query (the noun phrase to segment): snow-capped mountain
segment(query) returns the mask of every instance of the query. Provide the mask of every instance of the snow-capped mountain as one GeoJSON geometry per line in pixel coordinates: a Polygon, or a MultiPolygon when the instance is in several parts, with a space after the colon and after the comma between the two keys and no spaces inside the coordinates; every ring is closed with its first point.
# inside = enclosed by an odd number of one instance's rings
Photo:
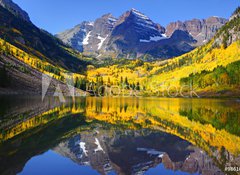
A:
{"type": "Polygon", "coordinates": [[[123,36],[125,41],[130,41],[131,43],[130,44],[134,45],[140,42],[154,42],[158,41],[162,39],[166,39],[166,37],[162,34],[165,32],[161,26],[155,23],[146,16],[138,11],[134,9],[130,10],[132,11],[127,12],[122,16],[120,18],[117,23],[117,24],[112,33],[112,37],[116,37],[123,36]]]}
{"type": "Polygon", "coordinates": [[[93,29],[93,22],[87,22],[85,21],[71,29],[64,32],[58,35],[57,36],[65,43],[72,46],[72,47],[81,52],[83,52],[83,44],[86,44],[89,36],[89,34],[93,29]]]}
{"type": "Polygon", "coordinates": [[[87,52],[92,53],[90,52],[95,52],[101,49],[104,43],[108,38],[110,35],[112,31],[117,19],[115,18],[110,14],[106,14],[101,17],[94,22],[83,22],[72,29],[70,29],[66,31],[56,35],[59,38],[65,43],[71,46],[75,49],[81,52],[87,52]]]}
{"type": "Polygon", "coordinates": [[[106,51],[114,51],[117,55],[115,56],[119,57],[123,57],[132,58],[140,56],[141,54],[145,54],[145,52],[142,47],[147,44],[149,45],[151,43],[156,43],[161,40],[168,39],[164,34],[165,30],[159,25],[155,23],[150,19],[146,16],[135,9],[132,9],[121,16],[117,22],[111,34],[106,51]]]}
{"type": "Polygon", "coordinates": [[[118,18],[113,17],[111,14],[107,14],[98,19],[93,23],[91,27],[84,25],[86,22],[79,25],[74,28],[61,33],[56,36],[65,43],[68,44],[79,51],[91,56],[98,58],[127,58],[129,59],[140,58],[147,60],[160,59],[164,59],[180,55],[190,51],[198,45],[202,45],[203,44],[213,37],[216,32],[227,20],[221,18],[213,17],[206,20],[192,20],[192,22],[178,22],[169,24],[166,29],[162,26],[154,22],[147,16],[135,9],[131,9],[118,18]]]}
{"type": "Polygon", "coordinates": [[[106,43],[108,43],[110,37],[114,27],[117,20],[118,19],[114,18],[111,14],[108,14],[104,15],[95,21],[94,24],[93,30],[89,31],[89,33],[87,33],[86,37],[83,43],[85,52],[98,52],[103,49],[105,48],[106,43]]]}

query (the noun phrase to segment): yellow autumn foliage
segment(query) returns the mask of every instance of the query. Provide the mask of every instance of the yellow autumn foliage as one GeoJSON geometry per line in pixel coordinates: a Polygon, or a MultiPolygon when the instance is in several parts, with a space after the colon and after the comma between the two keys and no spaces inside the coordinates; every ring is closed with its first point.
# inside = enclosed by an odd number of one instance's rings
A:
{"type": "MultiPolygon", "coordinates": [[[[19,60],[30,66],[35,69],[58,80],[63,81],[69,76],[68,73],[70,73],[66,70],[60,67],[54,65],[43,59],[42,59],[39,58],[33,55],[31,55],[24,51],[7,42],[0,38],[0,44],[2,48],[0,49],[5,50],[7,50],[8,47],[8,50],[11,54],[13,56],[19,60]],[[57,74],[47,70],[43,68],[48,66],[54,69],[58,70],[59,74],[57,74]]],[[[84,76],[80,74],[75,73],[73,74],[72,74],[74,79],[79,78],[83,78],[84,76]]],[[[46,57],[42,55],[42,58],[44,58],[46,57]]],[[[37,55],[41,55],[40,53],[37,55]]]]}
{"type": "Polygon", "coordinates": [[[85,115],[88,122],[100,121],[114,125],[119,125],[129,129],[133,129],[146,128],[158,130],[164,130],[164,131],[182,138],[200,147],[206,151],[210,152],[210,147],[214,147],[220,150],[223,146],[231,153],[235,155],[240,155],[240,137],[230,133],[224,129],[216,129],[211,123],[207,121],[214,117],[221,116],[220,121],[224,122],[229,114],[237,110],[237,106],[230,106],[228,107],[218,106],[222,103],[221,100],[194,99],[190,102],[189,99],[173,99],[169,100],[164,98],[160,99],[154,98],[95,98],[89,97],[85,99],[76,99],[76,102],[72,104],[66,105],[52,109],[39,115],[23,121],[12,127],[8,128],[2,133],[0,135],[2,141],[12,138],[30,129],[46,124],[51,121],[74,114],[81,114],[85,115]],[[183,108],[188,108],[190,105],[193,112],[202,109],[201,117],[205,119],[206,123],[204,124],[197,120],[191,120],[180,112],[183,108]],[[202,108],[204,103],[207,108],[202,108]],[[212,112],[212,116],[208,115],[212,112]]]}

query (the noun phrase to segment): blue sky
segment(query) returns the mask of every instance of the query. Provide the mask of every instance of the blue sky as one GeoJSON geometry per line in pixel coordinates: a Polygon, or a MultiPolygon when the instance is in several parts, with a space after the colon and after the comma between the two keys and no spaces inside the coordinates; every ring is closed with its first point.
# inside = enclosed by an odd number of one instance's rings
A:
{"type": "Polygon", "coordinates": [[[131,8],[135,8],[142,12],[146,15],[150,17],[153,21],[165,26],[170,22],[195,18],[199,18],[200,19],[212,16],[217,16],[229,18],[232,13],[240,4],[240,0],[12,0],[26,11],[28,12],[31,19],[34,24],[54,34],[65,30],[71,28],[85,20],[88,21],[92,21],[106,13],[111,13],[118,18],[123,13],[131,8]]]}

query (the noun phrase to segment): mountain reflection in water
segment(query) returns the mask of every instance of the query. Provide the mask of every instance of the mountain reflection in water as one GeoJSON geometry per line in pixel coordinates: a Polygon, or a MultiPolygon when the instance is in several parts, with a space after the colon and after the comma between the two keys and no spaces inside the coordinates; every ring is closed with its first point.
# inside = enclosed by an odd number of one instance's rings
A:
{"type": "Polygon", "coordinates": [[[164,174],[199,174],[210,175],[237,174],[237,172],[224,172],[226,166],[240,166],[240,117],[239,102],[235,100],[221,99],[176,99],[142,98],[90,98],[68,99],[66,103],[61,103],[55,98],[46,98],[43,102],[37,97],[25,98],[15,97],[1,97],[0,102],[0,121],[0,174],[64,174],[68,173],[75,174],[164,174]]]}

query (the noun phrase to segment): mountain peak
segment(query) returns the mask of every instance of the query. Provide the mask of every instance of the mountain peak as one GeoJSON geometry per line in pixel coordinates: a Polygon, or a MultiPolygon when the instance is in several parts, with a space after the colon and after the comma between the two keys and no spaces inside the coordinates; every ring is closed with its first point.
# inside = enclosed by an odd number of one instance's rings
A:
{"type": "MultiPolygon", "coordinates": [[[[138,10],[134,8],[133,8],[129,11],[128,11],[122,15],[118,21],[118,25],[124,22],[128,21],[127,24],[130,24],[136,28],[140,29],[141,28],[149,29],[154,30],[159,32],[159,28],[162,32],[162,27],[159,25],[155,23],[147,16],[138,10]]],[[[134,31],[137,32],[138,32],[138,30],[134,31]]],[[[142,32],[142,31],[143,30],[139,31],[142,32]]]]}
{"type": "Polygon", "coordinates": [[[11,0],[0,0],[0,4],[1,6],[9,11],[16,16],[21,18],[22,19],[28,22],[31,22],[29,17],[27,13],[23,10],[16,4],[11,0]]]}
{"type": "Polygon", "coordinates": [[[130,12],[135,13],[141,13],[142,14],[140,11],[134,8],[131,8],[130,12]]]}
{"type": "Polygon", "coordinates": [[[114,16],[110,13],[108,13],[103,15],[102,14],[102,18],[109,18],[114,16]]]}
{"type": "Polygon", "coordinates": [[[130,14],[132,14],[138,18],[143,18],[141,19],[149,20],[149,17],[148,17],[136,9],[134,8],[133,7],[130,11],[130,14]]]}
{"type": "Polygon", "coordinates": [[[159,24],[154,22],[147,16],[135,8],[132,8],[124,13],[124,14],[117,19],[110,13],[104,15],[96,20],[90,30],[84,26],[81,31],[74,32],[68,31],[64,32],[65,35],[57,36],[62,40],[76,49],[92,56],[100,59],[106,57],[125,57],[129,58],[140,57],[146,53],[156,58],[167,58],[180,55],[193,49],[195,46],[204,44],[213,37],[216,32],[226,21],[225,19],[217,17],[211,17],[207,19],[195,19],[184,21],[178,21],[170,24],[166,29],[159,24]],[[174,52],[170,50],[174,47],[176,49],[174,52]]]}
{"type": "Polygon", "coordinates": [[[219,22],[223,24],[227,22],[227,19],[216,16],[212,16],[208,18],[207,17],[206,22],[215,23],[219,23],[219,22]]]}
{"type": "Polygon", "coordinates": [[[108,13],[104,15],[99,19],[107,19],[110,24],[114,24],[117,20],[118,19],[114,17],[111,13],[108,13]]]}
{"type": "Polygon", "coordinates": [[[133,8],[132,7],[130,11],[135,11],[139,12],[137,9],[133,8]]]}

